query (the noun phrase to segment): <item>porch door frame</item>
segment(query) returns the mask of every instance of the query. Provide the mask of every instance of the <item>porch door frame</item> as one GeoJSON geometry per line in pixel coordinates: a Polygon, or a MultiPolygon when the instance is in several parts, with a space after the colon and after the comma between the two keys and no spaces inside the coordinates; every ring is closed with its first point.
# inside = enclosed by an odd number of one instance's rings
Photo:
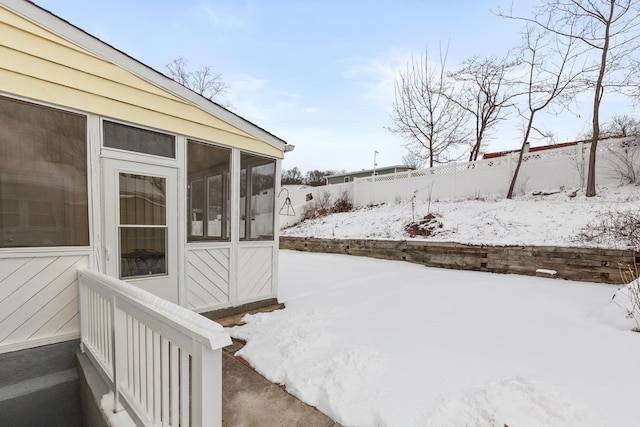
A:
{"type": "Polygon", "coordinates": [[[158,177],[166,179],[166,224],[167,228],[165,261],[167,274],[152,274],[147,277],[143,276],[127,277],[121,279],[179,305],[181,298],[180,262],[179,257],[183,256],[179,242],[179,208],[180,204],[179,193],[179,171],[177,167],[154,164],[133,160],[116,159],[108,157],[102,157],[102,197],[105,274],[120,279],[121,269],[120,236],[120,205],[119,174],[122,173],[158,177]]]}

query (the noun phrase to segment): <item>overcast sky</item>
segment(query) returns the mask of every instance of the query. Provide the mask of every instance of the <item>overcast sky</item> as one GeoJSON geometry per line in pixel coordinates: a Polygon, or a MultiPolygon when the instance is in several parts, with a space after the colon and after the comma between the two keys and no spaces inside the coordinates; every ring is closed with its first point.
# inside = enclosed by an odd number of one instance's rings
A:
{"type": "MultiPolygon", "coordinates": [[[[519,43],[521,24],[496,17],[491,11],[510,4],[511,0],[244,0],[172,0],[34,0],[37,4],[157,70],[166,73],[165,65],[180,55],[188,60],[189,69],[196,69],[208,65],[231,86],[228,98],[233,105],[233,111],[297,147],[286,155],[283,168],[299,167],[303,172],[313,169],[355,170],[372,168],[375,150],[379,167],[400,164],[405,151],[402,140],[384,130],[391,125],[390,115],[394,97],[394,80],[412,54],[419,55],[427,48],[436,53],[440,44],[449,44],[448,66],[454,68],[473,55],[501,55],[519,43]]],[[[556,142],[572,140],[589,125],[588,99],[581,109],[558,118],[546,116],[540,126],[555,131],[556,142]]],[[[486,152],[519,148],[519,121],[515,116],[495,131],[486,152]]],[[[612,102],[608,108],[605,100],[604,121],[616,111],[632,114],[626,102],[612,102]]],[[[522,0],[526,11],[536,2],[522,0]]]]}

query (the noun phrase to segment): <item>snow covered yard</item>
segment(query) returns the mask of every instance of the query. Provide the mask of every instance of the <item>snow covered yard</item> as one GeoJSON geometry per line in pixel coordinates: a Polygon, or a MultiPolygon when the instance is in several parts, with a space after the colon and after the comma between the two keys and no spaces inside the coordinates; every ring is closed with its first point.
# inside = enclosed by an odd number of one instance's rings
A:
{"type": "Polygon", "coordinates": [[[640,415],[637,399],[640,394],[640,334],[632,331],[621,310],[609,301],[618,287],[521,276],[434,269],[407,263],[346,256],[280,251],[279,297],[288,307],[282,311],[245,317],[247,325],[229,330],[233,337],[247,340],[247,345],[238,353],[268,379],[285,385],[288,391],[346,426],[435,426],[459,427],[596,426],[639,427],[640,415]]]}

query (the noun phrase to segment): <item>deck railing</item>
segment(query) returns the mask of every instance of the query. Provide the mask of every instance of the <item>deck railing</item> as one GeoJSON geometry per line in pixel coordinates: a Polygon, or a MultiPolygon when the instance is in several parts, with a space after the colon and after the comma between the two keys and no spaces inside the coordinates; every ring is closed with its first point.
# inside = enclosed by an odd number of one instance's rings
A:
{"type": "Polygon", "coordinates": [[[84,269],[79,271],[81,340],[83,350],[109,384],[114,396],[114,412],[125,410],[140,423],[151,426],[221,426],[221,374],[221,348],[231,343],[230,337],[220,325],[193,312],[162,299],[130,284],[100,273],[84,269]]]}

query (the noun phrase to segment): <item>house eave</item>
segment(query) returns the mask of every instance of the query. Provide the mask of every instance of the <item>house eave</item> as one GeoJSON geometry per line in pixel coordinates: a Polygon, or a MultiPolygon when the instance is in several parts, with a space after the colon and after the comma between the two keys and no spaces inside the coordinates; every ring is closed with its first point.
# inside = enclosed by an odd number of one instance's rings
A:
{"type": "Polygon", "coordinates": [[[221,120],[283,152],[288,144],[282,139],[214,102],[183,86],[156,70],[132,57],[43,8],[28,0],[1,0],[0,4],[8,9],[57,34],[72,43],[92,53],[125,69],[143,79],[167,91],[189,103],[196,106],[221,120]]]}

